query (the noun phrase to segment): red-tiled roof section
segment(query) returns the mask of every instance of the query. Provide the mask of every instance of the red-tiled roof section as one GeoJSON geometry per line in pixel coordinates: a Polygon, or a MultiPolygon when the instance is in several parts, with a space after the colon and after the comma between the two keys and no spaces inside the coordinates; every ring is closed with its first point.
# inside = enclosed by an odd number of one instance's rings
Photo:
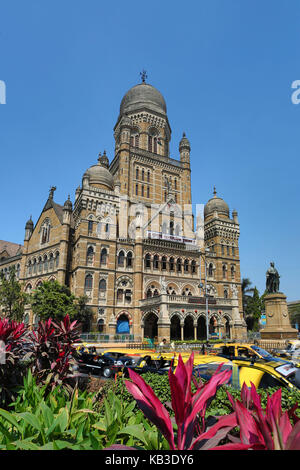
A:
{"type": "Polygon", "coordinates": [[[14,243],[2,240],[0,240],[0,254],[6,252],[8,252],[7,253],[9,257],[13,257],[19,254],[22,250],[23,246],[19,244],[14,243]]]}

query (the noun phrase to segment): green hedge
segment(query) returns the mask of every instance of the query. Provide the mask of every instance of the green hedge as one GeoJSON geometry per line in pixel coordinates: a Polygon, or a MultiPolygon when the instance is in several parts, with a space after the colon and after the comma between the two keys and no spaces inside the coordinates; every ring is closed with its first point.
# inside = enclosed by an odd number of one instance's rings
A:
{"type": "MultiPolygon", "coordinates": [[[[232,409],[226,392],[229,391],[234,398],[240,399],[240,391],[234,390],[232,387],[224,385],[218,391],[207,411],[207,416],[212,415],[224,415],[230,413],[232,409]]],[[[142,374],[144,379],[151,387],[162,403],[166,403],[171,402],[171,398],[168,375],[162,375],[150,373],[142,374]]],[[[127,390],[125,384],[126,379],[118,378],[116,382],[107,381],[98,398],[102,400],[107,394],[110,388],[123,402],[130,403],[135,400],[127,390]]],[[[296,403],[300,403],[300,391],[282,388],[282,407],[283,411],[287,410],[293,407],[296,403]]],[[[278,388],[273,387],[265,390],[257,390],[261,398],[263,408],[265,408],[267,401],[267,396],[273,394],[278,388]]],[[[300,407],[296,413],[300,418],[300,407]]],[[[193,384],[191,389],[195,391],[193,384]]]]}

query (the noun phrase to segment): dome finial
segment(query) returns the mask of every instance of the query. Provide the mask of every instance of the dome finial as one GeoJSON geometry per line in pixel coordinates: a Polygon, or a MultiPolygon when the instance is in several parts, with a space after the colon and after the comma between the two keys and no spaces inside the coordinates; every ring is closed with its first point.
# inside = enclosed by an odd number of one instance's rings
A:
{"type": "Polygon", "coordinates": [[[109,166],[109,160],[106,154],[106,149],[105,151],[104,149],[103,154],[102,156],[100,151],[98,159],[99,165],[100,165],[106,168],[110,167],[109,166]]]}
{"type": "Polygon", "coordinates": [[[147,72],[143,69],[141,73],[140,71],[141,80],[142,78],[142,83],[145,83],[146,79],[147,77],[148,79],[147,72]]]}
{"type": "Polygon", "coordinates": [[[216,190],[216,188],[214,185],[214,189],[213,192],[215,198],[217,194],[216,190]]]}

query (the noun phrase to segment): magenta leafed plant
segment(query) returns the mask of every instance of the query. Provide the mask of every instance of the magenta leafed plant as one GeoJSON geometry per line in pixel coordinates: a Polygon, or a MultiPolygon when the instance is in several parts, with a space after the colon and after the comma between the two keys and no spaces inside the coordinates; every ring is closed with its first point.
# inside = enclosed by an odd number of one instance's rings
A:
{"type": "Polygon", "coordinates": [[[3,319],[0,318],[0,341],[4,341],[2,342],[5,343],[6,349],[8,351],[12,350],[21,345],[25,340],[25,335],[27,332],[27,328],[24,323],[19,323],[15,321],[11,321],[5,318],[3,319]]]}
{"type": "MultiPolygon", "coordinates": [[[[143,413],[160,431],[168,442],[171,450],[221,449],[224,447],[218,445],[237,424],[236,413],[221,417],[208,429],[205,420],[205,412],[208,405],[220,386],[228,382],[231,376],[231,371],[220,371],[222,363],[208,383],[197,382],[193,377],[193,363],[194,355],[192,354],[185,365],[180,355],[175,374],[170,367],[169,378],[173,409],[177,426],[177,433],[174,433],[172,421],[167,410],[157,397],[150,386],[145,382],[143,378],[132,370],[128,370],[132,382],[126,381],[127,390],[132,394],[143,413]],[[192,393],[191,385],[192,381],[196,387],[196,391],[192,393]]],[[[232,444],[237,449],[246,449],[250,446],[241,442],[232,444]]]]}
{"type": "MultiPolygon", "coordinates": [[[[241,394],[242,401],[234,400],[232,396],[228,393],[232,406],[236,413],[237,420],[240,430],[240,440],[246,445],[253,449],[268,450],[300,450],[300,419],[296,416],[295,411],[297,404],[289,411],[283,412],[281,404],[281,389],[275,392],[272,396],[268,396],[266,410],[262,409],[260,398],[253,383],[249,390],[244,383],[241,394]]],[[[231,444],[227,446],[230,448],[231,444]]]]}
{"type": "Polygon", "coordinates": [[[138,405],[149,420],[156,425],[168,442],[171,450],[195,450],[199,449],[224,450],[300,450],[300,419],[295,415],[296,405],[290,410],[283,413],[281,403],[281,388],[272,395],[268,397],[266,410],[262,409],[260,398],[253,383],[250,389],[244,384],[241,391],[241,401],[234,399],[228,391],[228,396],[233,408],[233,413],[219,418],[212,426],[208,427],[205,418],[205,413],[208,405],[215,395],[218,388],[229,381],[231,374],[230,370],[221,372],[222,363],[207,383],[197,382],[193,377],[193,353],[185,365],[180,355],[175,374],[169,369],[169,381],[171,390],[172,404],[178,433],[174,433],[172,421],[166,409],[151,389],[139,375],[133,371],[128,371],[132,382],[126,380],[126,387],[136,400],[138,405]],[[239,428],[239,435],[229,433],[234,428],[239,428]],[[192,394],[191,385],[192,380],[197,390],[192,394]],[[226,438],[227,443],[219,445],[221,441],[226,438]]]}
{"type": "Polygon", "coordinates": [[[19,323],[5,318],[3,319],[0,318],[0,346],[1,350],[0,363],[0,407],[6,407],[14,398],[14,390],[16,386],[21,384],[23,380],[24,368],[23,364],[20,362],[22,357],[24,360],[26,350],[25,344],[28,340],[28,329],[24,323],[19,323]]]}
{"type": "Polygon", "coordinates": [[[58,324],[49,319],[45,321],[40,321],[37,330],[32,332],[32,337],[34,345],[34,356],[33,373],[36,377],[39,383],[47,383],[50,390],[59,385],[65,385],[68,389],[68,380],[70,377],[70,361],[74,348],[73,343],[79,339],[77,321],[70,322],[70,318],[67,314],[63,320],[58,324]]]}

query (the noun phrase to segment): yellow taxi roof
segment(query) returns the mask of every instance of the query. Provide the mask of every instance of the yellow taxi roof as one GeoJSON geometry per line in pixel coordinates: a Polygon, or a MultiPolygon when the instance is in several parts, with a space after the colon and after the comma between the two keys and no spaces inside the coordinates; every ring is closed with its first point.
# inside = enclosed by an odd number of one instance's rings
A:
{"type": "Polygon", "coordinates": [[[108,348],[104,349],[103,353],[108,353],[113,352],[122,353],[125,355],[140,355],[142,356],[155,354],[157,352],[156,351],[149,349],[137,349],[125,348],[111,347],[113,348],[108,348]]]}

